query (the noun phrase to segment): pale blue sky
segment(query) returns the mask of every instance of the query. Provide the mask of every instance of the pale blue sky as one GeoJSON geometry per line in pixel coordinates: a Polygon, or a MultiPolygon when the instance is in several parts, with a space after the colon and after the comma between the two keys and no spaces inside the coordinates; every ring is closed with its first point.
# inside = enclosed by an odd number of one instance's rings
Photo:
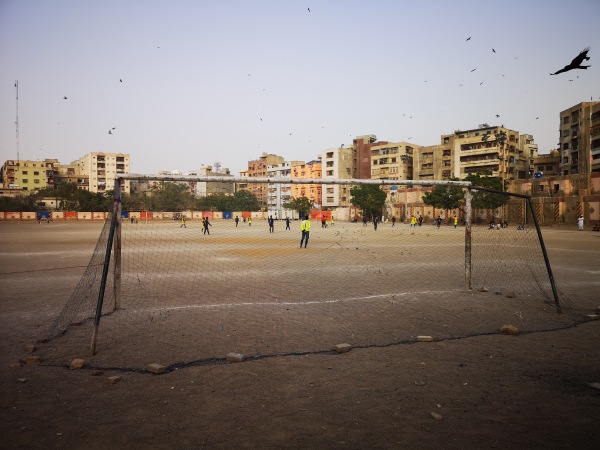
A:
{"type": "Polygon", "coordinates": [[[19,81],[20,158],[25,159],[57,158],[66,164],[91,151],[130,153],[133,173],[155,173],[160,170],[191,170],[219,161],[236,175],[263,152],[277,153],[289,160],[313,160],[325,149],[349,144],[354,136],[373,133],[380,139],[426,145],[438,144],[440,135],[486,123],[533,134],[542,154],[552,150],[558,141],[559,112],[582,101],[600,100],[600,0],[546,1],[306,1],[254,1],[0,0],[0,162],[16,158],[15,120],[16,116],[15,80],[19,81]],[[588,45],[591,68],[550,77],[588,45]]]}

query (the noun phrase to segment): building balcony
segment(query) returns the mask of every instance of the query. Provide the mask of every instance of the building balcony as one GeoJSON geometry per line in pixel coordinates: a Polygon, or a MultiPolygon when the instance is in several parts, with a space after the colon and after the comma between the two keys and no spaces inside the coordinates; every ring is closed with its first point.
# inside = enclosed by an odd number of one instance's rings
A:
{"type": "Polygon", "coordinates": [[[461,161],[461,166],[469,167],[476,166],[481,166],[498,165],[501,159],[497,158],[491,158],[489,159],[482,159],[470,161],[461,161]]]}

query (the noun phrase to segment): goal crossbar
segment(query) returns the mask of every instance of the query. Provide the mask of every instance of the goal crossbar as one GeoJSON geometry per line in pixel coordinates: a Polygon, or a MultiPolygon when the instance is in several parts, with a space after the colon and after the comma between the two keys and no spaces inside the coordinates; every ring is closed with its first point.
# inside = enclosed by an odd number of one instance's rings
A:
{"type": "Polygon", "coordinates": [[[325,185],[329,184],[348,185],[356,185],[360,184],[371,185],[397,185],[420,186],[437,186],[441,185],[458,186],[467,188],[471,186],[471,181],[427,180],[401,180],[379,179],[349,179],[327,178],[318,179],[296,178],[270,177],[247,177],[225,176],[189,176],[126,174],[120,174],[119,179],[126,180],[148,181],[183,182],[225,182],[248,183],[289,184],[318,184],[325,185]]]}

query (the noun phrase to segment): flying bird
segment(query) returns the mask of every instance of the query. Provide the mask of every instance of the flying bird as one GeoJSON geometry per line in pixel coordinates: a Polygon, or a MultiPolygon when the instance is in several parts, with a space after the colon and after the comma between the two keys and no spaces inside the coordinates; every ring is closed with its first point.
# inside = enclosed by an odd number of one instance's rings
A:
{"type": "Polygon", "coordinates": [[[538,118],[540,117],[536,117],[536,120],[540,119],[538,118]]]}
{"type": "Polygon", "coordinates": [[[496,53],[495,49],[493,47],[492,49],[493,53],[496,53]]]}
{"type": "Polygon", "coordinates": [[[122,83],[123,82],[122,79],[120,79],[118,80],[122,83]]]}
{"type": "Polygon", "coordinates": [[[586,55],[591,48],[587,47],[579,53],[579,55],[572,60],[571,63],[565,66],[561,69],[554,73],[549,74],[551,75],[555,75],[575,69],[586,69],[591,66],[582,65],[583,61],[591,59],[586,55]]]}
{"type": "Polygon", "coordinates": [[[484,83],[482,82],[479,84],[482,85],[484,83]]]}
{"type": "Polygon", "coordinates": [[[308,12],[310,13],[311,12],[309,7],[308,9],[307,7],[308,12]]]}
{"type": "Polygon", "coordinates": [[[465,40],[468,41],[472,38],[470,37],[469,37],[465,40]]]}
{"type": "Polygon", "coordinates": [[[62,98],[65,100],[67,100],[67,97],[65,96],[62,98]]]}
{"type": "Polygon", "coordinates": [[[108,134],[113,134],[111,129],[109,129],[108,134]]]}
{"type": "Polygon", "coordinates": [[[495,116],[496,118],[500,118],[500,115],[496,114],[495,116]]]}
{"type": "Polygon", "coordinates": [[[470,71],[472,72],[476,71],[476,68],[475,68],[470,71]]]}

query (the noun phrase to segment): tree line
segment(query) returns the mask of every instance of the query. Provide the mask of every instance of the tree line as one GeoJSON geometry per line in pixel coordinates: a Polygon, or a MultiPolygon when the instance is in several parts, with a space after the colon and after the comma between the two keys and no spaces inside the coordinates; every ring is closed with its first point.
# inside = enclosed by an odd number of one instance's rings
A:
{"type": "MultiPolygon", "coordinates": [[[[186,210],[209,211],[260,211],[260,206],[256,197],[248,191],[241,190],[232,195],[220,194],[197,198],[191,193],[185,185],[169,182],[164,182],[151,187],[148,192],[131,194],[123,193],[121,201],[123,211],[182,211],[186,210]]],[[[57,189],[43,189],[28,195],[13,197],[0,197],[0,211],[9,212],[44,211],[48,209],[43,199],[53,199],[56,203],[58,211],[75,211],[98,212],[109,211],[113,205],[114,191],[110,190],[104,193],[95,193],[79,189],[75,183],[66,183],[57,185],[57,189]]]]}
{"type": "MultiPolygon", "coordinates": [[[[260,211],[260,205],[257,198],[250,191],[240,190],[231,196],[222,193],[198,198],[191,193],[186,185],[170,182],[163,182],[151,187],[148,192],[122,195],[122,211],[182,211],[186,210],[207,211],[260,211]]],[[[110,211],[115,191],[103,193],[93,193],[86,190],[80,190],[74,182],[58,185],[56,190],[44,189],[26,196],[10,197],[0,197],[0,211],[9,212],[40,211],[48,209],[43,202],[43,198],[51,198],[56,200],[58,211],[84,211],[95,212],[110,211]]],[[[377,185],[361,185],[351,188],[352,204],[362,210],[363,214],[371,219],[375,216],[380,216],[386,200],[386,193],[377,185]]],[[[461,209],[464,204],[464,188],[456,186],[437,186],[422,196],[423,203],[444,210],[461,209]]],[[[472,207],[480,209],[495,209],[507,203],[509,196],[480,191],[473,191],[472,207]]],[[[471,181],[474,186],[504,191],[502,178],[478,174],[469,174],[465,180],[471,181]]],[[[308,198],[302,196],[282,205],[286,208],[298,211],[302,215],[307,215],[314,206],[308,198]]],[[[458,178],[451,178],[450,181],[458,181],[458,178]]]]}

